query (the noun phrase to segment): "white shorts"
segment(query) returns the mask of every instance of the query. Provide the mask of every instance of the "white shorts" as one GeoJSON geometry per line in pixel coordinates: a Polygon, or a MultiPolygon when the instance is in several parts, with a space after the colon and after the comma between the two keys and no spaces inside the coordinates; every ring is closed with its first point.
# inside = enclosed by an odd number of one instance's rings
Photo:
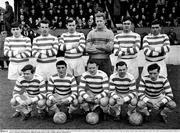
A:
{"type": "Polygon", "coordinates": [[[84,61],[82,57],[79,58],[75,59],[68,59],[66,58],[64,59],[67,64],[67,72],[72,75],[76,77],[79,76],[83,75],[81,74],[85,72],[85,66],[84,61]]]}
{"type": "Polygon", "coordinates": [[[162,99],[166,96],[162,94],[156,98],[151,98],[147,97],[149,98],[148,102],[153,104],[153,105],[158,102],[162,100],[162,99]]]}
{"type": "MultiPolygon", "coordinates": [[[[135,79],[137,79],[139,75],[138,63],[137,58],[133,59],[123,59],[117,58],[116,64],[117,62],[122,61],[126,62],[128,68],[127,72],[128,72],[133,75],[135,79]]],[[[115,67],[114,72],[116,71],[116,65],[115,63],[115,67]]]]}
{"type": "Polygon", "coordinates": [[[164,77],[167,77],[167,69],[166,64],[164,60],[156,62],[150,62],[146,60],[145,59],[145,64],[143,68],[142,75],[142,76],[149,75],[148,71],[147,70],[148,66],[152,64],[157,63],[160,67],[160,73],[159,74],[164,77]]]}
{"type": "Polygon", "coordinates": [[[48,82],[49,77],[52,75],[56,74],[57,73],[56,62],[48,63],[41,63],[37,62],[36,70],[35,73],[42,76],[46,82],[47,80],[48,82]]]}
{"type": "Polygon", "coordinates": [[[8,72],[8,79],[11,80],[17,80],[18,77],[22,74],[21,70],[25,65],[29,64],[29,61],[24,62],[19,63],[11,62],[9,63],[8,72]]]}

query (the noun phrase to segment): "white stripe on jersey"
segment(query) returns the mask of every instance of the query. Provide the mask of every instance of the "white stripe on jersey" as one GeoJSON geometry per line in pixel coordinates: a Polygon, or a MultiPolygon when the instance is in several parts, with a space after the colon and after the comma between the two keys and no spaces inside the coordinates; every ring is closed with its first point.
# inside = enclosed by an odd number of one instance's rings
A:
{"type": "Polygon", "coordinates": [[[83,73],[81,77],[81,78],[79,86],[79,95],[80,95],[85,98],[87,94],[86,90],[89,89],[89,91],[90,91],[95,94],[101,94],[101,97],[103,97],[107,95],[108,91],[109,84],[108,83],[108,78],[107,74],[100,70],[97,70],[97,71],[96,75],[91,75],[88,71],[83,73]]]}
{"type": "Polygon", "coordinates": [[[121,58],[124,59],[129,59],[136,58],[140,48],[140,42],[141,40],[140,35],[131,31],[130,33],[126,33],[122,32],[123,33],[117,34],[114,38],[114,52],[115,56],[121,55],[121,58]]]}
{"type": "Polygon", "coordinates": [[[4,55],[10,58],[10,61],[15,62],[22,62],[30,60],[28,59],[31,55],[31,42],[30,38],[22,36],[21,36],[17,38],[16,39],[13,35],[12,37],[9,37],[5,38],[4,47],[4,55]]]}
{"type": "Polygon", "coordinates": [[[72,34],[71,34],[67,32],[68,33],[63,33],[59,39],[60,46],[60,50],[65,51],[65,58],[77,58],[81,57],[84,51],[85,47],[85,37],[83,33],[76,32],[72,34]],[[71,47],[75,44],[78,44],[78,47],[75,48],[71,47]]]}

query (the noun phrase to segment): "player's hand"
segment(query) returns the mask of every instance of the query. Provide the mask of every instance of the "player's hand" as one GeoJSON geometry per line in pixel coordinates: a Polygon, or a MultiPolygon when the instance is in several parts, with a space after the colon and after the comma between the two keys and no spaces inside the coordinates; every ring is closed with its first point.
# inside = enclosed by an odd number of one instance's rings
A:
{"type": "Polygon", "coordinates": [[[20,54],[18,54],[15,56],[17,59],[21,59],[21,58],[20,54]]]}
{"type": "Polygon", "coordinates": [[[46,54],[46,50],[41,50],[40,53],[45,54],[46,54]]]}
{"type": "Polygon", "coordinates": [[[27,105],[26,101],[23,100],[19,100],[19,104],[22,106],[26,106],[27,105]]]}
{"type": "Polygon", "coordinates": [[[97,104],[101,103],[100,102],[100,99],[99,98],[95,98],[94,102],[97,104]]]}
{"type": "Polygon", "coordinates": [[[72,48],[77,48],[79,45],[79,43],[74,43],[72,46],[72,48]]]}
{"type": "Polygon", "coordinates": [[[152,51],[155,51],[155,48],[150,46],[147,47],[152,51]]]}
{"type": "Polygon", "coordinates": [[[50,99],[49,99],[52,103],[56,103],[57,101],[54,96],[50,99]]]}
{"type": "Polygon", "coordinates": [[[89,96],[89,98],[88,96],[85,100],[88,102],[94,102],[94,98],[89,96]]]}
{"type": "Polygon", "coordinates": [[[65,104],[69,104],[70,103],[68,99],[61,99],[61,103],[67,105],[65,104]]]}
{"type": "Polygon", "coordinates": [[[25,50],[18,50],[18,54],[25,52],[25,50]]]}
{"type": "Polygon", "coordinates": [[[43,54],[41,56],[42,59],[47,58],[47,55],[43,54]]]}
{"type": "Polygon", "coordinates": [[[122,98],[118,98],[117,101],[118,106],[119,105],[123,105],[124,103],[124,99],[122,98]]]}
{"type": "Polygon", "coordinates": [[[159,100],[158,102],[154,103],[153,107],[154,105],[154,109],[159,110],[160,107],[163,103],[160,101],[159,100]]]}

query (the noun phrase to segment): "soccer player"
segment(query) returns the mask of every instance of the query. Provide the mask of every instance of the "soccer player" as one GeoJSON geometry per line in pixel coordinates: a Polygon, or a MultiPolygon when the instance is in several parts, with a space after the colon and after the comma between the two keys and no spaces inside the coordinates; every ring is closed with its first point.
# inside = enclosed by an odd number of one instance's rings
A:
{"type": "Polygon", "coordinates": [[[65,61],[67,62],[68,66],[68,71],[70,74],[75,76],[77,82],[78,84],[80,80],[80,76],[81,76],[84,71],[85,73],[85,67],[84,62],[82,56],[85,49],[85,37],[83,33],[76,32],[76,21],[71,18],[67,20],[67,25],[68,31],[67,33],[63,33],[59,39],[60,46],[60,50],[65,52],[65,61]]]}
{"type": "Polygon", "coordinates": [[[32,54],[33,57],[37,58],[37,60],[36,73],[40,75],[44,78],[45,81],[47,81],[50,76],[56,73],[57,73],[56,68],[56,57],[59,46],[58,45],[58,41],[57,37],[53,36],[49,33],[50,30],[49,25],[49,21],[45,20],[41,20],[43,21],[40,21],[40,27],[39,29],[41,33],[41,35],[33,39],[32,54]]]}
{"type": "Polygon", "coordinates": [[[86,51],[89,55],[90,60],[91,59],[95,59],[97,62],[99,67],[100,68],[98,69],[104,71],[109,77],[112,73],[112,68],[111,61],[109,55],[111,54],[113,47],[113,45],[114,35],[112,31],[108,29],[107,28],[105,25],[105,14],[103,13],[96,13],[95,16],[96,28],[90,31],[87,36],[86,51]]]}
{"type": "Polygon", "coordinates": [[[21,31],[22,33],[22,29],[20,28],[20,24],[17,22],[15,22],[11,24],[11,31],[13,35],[5,38],[4,47],[4,55],[8,57],[9,57],[10,62],[8,70],[8,79],[14,81],[21,75],[21,70],[25,65],[29,64],[29,58],[31,55],[31,42],[30,38],[22,36],[21,31]]]}
{"type": "Polygon", "coordinates": [[[108,95],[108,89],[109,85],[108,81],[108,77],[106,73],[100,70],[98,70],[98,65],[94,59],[90,59],[87,63],[87,71],[82,74],[80,82],[78,91],[79,97],[80,108],[84,110],[85,112],[94,111],[98,113],[104,111],[104,113],[107,113],[108,95]]]}
{"type": "Polygon", "coordinates": [[[151,25],[151,33],[144,37],[143,42],[143,48],[145,56],[145,64],[143,69],[142,76],[148,75],[147,68],[150,64],[156,63],[161,67],[160,71],[160,75],[167,77],[167,69],[165,61],[166,54],[170,51],[170,44],[168,36],[166,34],[162,34],[160,33],[161,29],[160,22],[158,20],[154,20],[151,25]]]}
{"type": "Polygon", "coordinates": [[[130,116],[135,110],[135,109],[137,102],[137,97],[136,82],[134,76],[127,72],[128,68],[126,63],[122,61],[121,61],[116,64],[116,73],[112,74],[110,77],[110,88],[109,86],[110,92],[110,98],[109,102],[110,106],[110,114],[115,116],[115,120],[119,120],[120,118],[121,111],[123,103],[124,104],[128,104],[128,108],[127,115],[130,116]],[[113,110],[113,112],[116,112],[112,114],[111,114],[113,110]]]}
{"type": "Polygon", "coordinates": [[[123,20],[123,29],[122,33],[117,34],[114,38],[114,52],[115,56],[118,56],[117,61],[117,62],[122,61],[126,62],[128,67],[128,72],[132,74],[135,78],[136,79],[137,79],[139,75],[138,64],[137,55],[139,51],[140,47],[140,43],[141,39],[139,34],[136,33],[131,30],[132,28],[132,19],[129,17],[125,17],[123,20]]]}
{"type": "Polygon", "coordinates": [[[160,115],[162,119],[166,124],[167,122],[167,113],[171,112],[176,107],[176,103],[173,100],[173,95],[171,87],[169,83],[168,79],[160,75],[160,67],[157,63],[149,65],[147,69],[148,69],[149,75],[142,77],[138,90],[138,92],[139,100],[137,105],[141,112],[145,115],[145,119],[149,121],[150,115],[149,109],[150,111],[152,107],[153,108],[157,110],[160,110],[160,115]]]}
{"type": "Polygon", "coordinates": [[[56,63],[56,66],[58,73],[57,73],[49,78],[47,92],[47,104],[49,113],[52,112],[56,113],[61,111],[65,113],[66,113],[67,116],[71,116],[72,112],[76,110],[78,106],[77,95],[77,84],[75,79],[74,76],[71,75],[67,73],[67,65],[65,61],[61,60],[56,63]]]}
{"type": "Polygon", "coordinates": [[[45,102],[46,104],[45,99],[46,93],[45,82],[41,76],[34,74],[35,70],[35,68],[31,65],[29,64],[25,66],[21,70],[23,74],[16,80],[16,84],[13,91],[13,98],[11,99],[11,103],[12,107],[16,109],[16,111],[13,115],[12,117],[20,117],[18,116],[22,115],[22,120],[27,120],[31,115],[32,109],[32,105],[35,104],[38,110],[38,113],[41,118],[42,115],[42,117],[44,116],[45,102]]]}

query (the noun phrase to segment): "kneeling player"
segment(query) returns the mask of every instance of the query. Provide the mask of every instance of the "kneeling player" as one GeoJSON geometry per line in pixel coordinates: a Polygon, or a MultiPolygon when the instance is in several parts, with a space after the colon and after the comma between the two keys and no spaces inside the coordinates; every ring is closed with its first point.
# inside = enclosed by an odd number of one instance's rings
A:
{"type": "Polygon", "coordinates": [[[163,122],[167,123],[167,113],[172,111],[176,106],[176,104],[173,100],[173,94],[168,79],[160,75],[159,74],[160,70],[160,66],[156,63],[148,66],[148,73],[150,74],[143,77],[142,77],[138,91],[139,93],[139,97],[140,101],[138,103],[138,107],[143,114],[145,115],[145,119],[149,121],[150,115],[149,109],[153,108],[157,110],[160,110],[160,115],[163,122]]]}
{"type": "Polygon", "coordinates": [[[128,68],[126,63],[122,61],[121,61],[116,64],[116,68],[117,72],[111,75],[110,78],[110,98],[109,102],[110,108],[109,110],[111,115],[113,115],[115,118],[115,120],[120,120],[121,109],[123,104],[127,103],[128,104],[128,108],[127,115],[130,116],[135,110],[135,109],[137,102],[137,97],[136,82],[134,78],[134,76],[127,72],[127,70],[128,68]]]}
{"type": "Polygon", "coordinates": [[[34,104],[36,104],[37,109],[40,116],[43,116],[45,107],[46,100],[45,102],[45,96],[46,92],[45,83],[42,77],[38,75],[34,74],[35,68],[31,65],[27,65],[21,70],[23,74],[23,75],[18,78],[16,82],[16,84],[13,91],[13,98],[11,99],[11,103],[12,107],[16,109],[16,111],[13,115],[12,117],[17,117],[21,115],[22,115],[22,120],[26,120],[31,116],[32,106],[34,104]]]}
{"type": "Polygon", "coordinates": [[[101,112],[107,113],[108,97],[107,98],[108,90],[108,77],[106,73],[100,70],[98,70],[98,66],[94,59],[90,59],[87,63],[87,71],[82,74],[79,86],[79,91],[78,89],[79,97],[79,103],[81,104],[80,107],[82,109],[87,113],[87,112],[92,111],[103,114],[101,112]]]}
{"type": "Polygon", "coordinates": [[[73,75],[67,74],[67,64],[64,62],[66,61],[61,60],[56,63],[56,67],[58,72],[57,74],[53,75],[49,78],[48,84],[47,95],[47,100],[48,112],[55,113],[57,113],[61,111],[65,113],[67,114],[65,115],[71,116],[71,113],[76,110],[78,106],[77,95],[77,84],[75,79],[73,75]]]}

